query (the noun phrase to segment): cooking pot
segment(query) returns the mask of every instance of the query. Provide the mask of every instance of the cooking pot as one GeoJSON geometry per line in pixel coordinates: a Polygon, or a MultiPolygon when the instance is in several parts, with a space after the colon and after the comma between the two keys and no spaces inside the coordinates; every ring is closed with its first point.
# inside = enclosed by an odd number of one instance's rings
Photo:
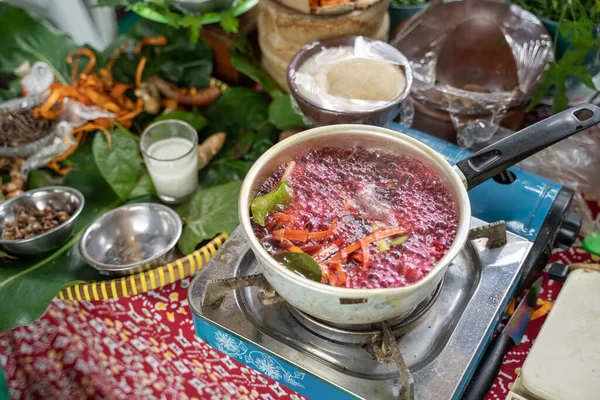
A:
{"type": "Polygon", "coordinates": [[[570,109],[526,128],[460,161],[453,167],[439,154],[424,144],[401,133],[388,129],[364,125],[336,125],[320,127],[308,130],[284,140],[271,148],[258,159],[248,173],[242,185],[239,201],[239,215],[243,231],[265,277],[279,295],[296,308],[319,319],[340,324],[366,324],[380,322],[409,312],[432,293],[442,279],[449,265],[465,245],[470,227],[471,209],[467,191],[531,155],[577,132],[600,123],[600,108],[590,104],[585,104],[570,109]],[[411,156],[426,164],[442,178],[453,197],[459,214],[459,220],[455,239],[448,251],[422,280],[409,286],[393,288],[359,289],[330,286],[301,277],[276,261],[269,255],[253,232],[250,215],[250,204],[259,189],[281,164],[289,162],[300,152],[308,149],[323,146],[347,148],[357,146],[411,156]]]}

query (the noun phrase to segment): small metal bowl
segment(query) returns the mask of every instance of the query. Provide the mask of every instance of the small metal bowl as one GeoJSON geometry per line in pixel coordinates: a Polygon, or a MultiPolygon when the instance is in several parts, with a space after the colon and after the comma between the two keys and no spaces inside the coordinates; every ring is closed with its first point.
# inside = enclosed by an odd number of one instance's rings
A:
{"type": "Polygon", "coordinates": [[[409,94],[412,84],[412,69],[408,61],[400,52],[383,42],[360,36],[340,36],[321,40],[305,46],[293,57],[288,66],[286,73],[287,82],[290,91],[304,115],[312,121],[316,126],[356,123],[380,126],[384,126],[398,115],[402,104],[409,94]],[[314,55],[332,47],[349,46],[355,47],[355,42],[359,39],[368,43],[377,44],[386,47],[386,51],[392,51],[406,79],[406,84],[402,92],[395,98],[380,107],[364,111],[345,111],[329,109],[316,103],[303,94],[296,83],[295,76],[297,70],[310,58],[314,55]]]}
{"type": "Polygon", "coordinates": [[[11,254],[21,256],[32,256],[52,251],[64,244],[72,234],[78,217],[83,209],[85,201],[82,193],[71,187],[47,187],[29,191],[21,195],[0,204],[0,230],[4,229],[7,221],[13,221],[16,217],[14,210],[15,205],[30,208],[44,209],[48,205],[59,211],[67,211],[71,216],[67,221],[60,225],[39,235],[25,239],[13,240],[0,240],[0,248],[11,254]]]}
{"type": "MultiPolygon", "coordinates": [[[[44,136],[32,142],[21,145],[16,147],[0,146],[0,157],[19,158],[26,158],[44,148],[48,147],[59,134],[58,124],[51,132],[49,132],[44,136]]],[[[0,111],[13,110],[23,108],[33,107],[36,104],[29,98],[22,97],[20,98],[13,99],[0,103],[0,111]]]]}
{"type": "Polygon", "coordinates": [[[212,12],[224,11],[231,8],[233,6],[234,0],[172,0],[173,5],[178,9],[184,13],[189,14],[196,15],[200,15],[212,12]]]}
{"type": "Polygon", "coordinates": [[[182,233],[182,221],[175,211],[165,206],[154,203],[137,203],[123,206],[107,212],[86,229],[80,241],[80,251],[84,259],[92,266],[105,275],[122,276],[129,275],[151,269],[170,260],[174,248],[182,233]]]}

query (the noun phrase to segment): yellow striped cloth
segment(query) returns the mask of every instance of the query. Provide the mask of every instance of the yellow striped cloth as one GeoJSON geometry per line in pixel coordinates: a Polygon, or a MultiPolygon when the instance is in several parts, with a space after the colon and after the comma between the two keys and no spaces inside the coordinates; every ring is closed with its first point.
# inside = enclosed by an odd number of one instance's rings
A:
{"type": "Polygon", "coordinates": [[[211,257],[228,237],[227,233],[222,233],[207,244],[194,252],[173,262],[154,269],[125,277],[99,282],[92,282],[70,286],[62,290],[57,297],[63,300],[104,300],[112,298],[119,298],[134,295],[158,288],[177,281],[191,275],[204,267],[211,257]]]}

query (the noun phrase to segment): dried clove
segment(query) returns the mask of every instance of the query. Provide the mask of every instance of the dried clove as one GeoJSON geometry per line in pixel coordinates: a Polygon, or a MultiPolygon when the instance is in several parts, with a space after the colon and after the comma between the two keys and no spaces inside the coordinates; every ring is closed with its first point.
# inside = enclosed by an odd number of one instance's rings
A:
{"type": "Polygon", "coordinates": [[[21,206],[14,206],[13,211],[15,215],[15,220],[10,220],[5,222],[4,229],[1,234],[2,240],[14,240],[25,239],[36,236],[56,227],[65,222],[70,218],[70,214],[64,210],[57,210],[50,206],[46,206],[42,211],[36,208],[29,208],[21,206]]]}

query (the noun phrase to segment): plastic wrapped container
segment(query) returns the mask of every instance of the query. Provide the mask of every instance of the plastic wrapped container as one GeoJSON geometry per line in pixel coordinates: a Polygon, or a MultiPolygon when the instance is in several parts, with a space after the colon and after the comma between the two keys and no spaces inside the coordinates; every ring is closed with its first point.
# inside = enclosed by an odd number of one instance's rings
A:
{"type": "MultiPolygon", "coordinates": [[[[390,43],[407,57],[413,69],[414,77],[412,96],[417,111],[426,114],[433,120],[442,120],[458,134],[457,142],[468,147],[474,141],[487,140],[503,117],[522,104],[536,89],[541,75],[553,57],[552,40],[542,23],[532,14],[513,4],[491,0],[469,0],[444,3],[440,0],[433,0],[430,6],[416,17],[408,21],[390,43]]],[[[440,131],[437,125],[434,133],[431,129],[424,129],[434,134],[440,131]]]]}
{"type": "Polygon", "coordinates": [[[382,126],[397,116],[403,102],[409,94],[412,81],[412,72],[406,58],[398,51],[386,43],[360,36],[351,36],[323,40],[304,47],[291,61],[287,70],[287,80],[292,94],[303,113],[316,125],[324,125],[344,123],[363,123],[382,126]]]}

